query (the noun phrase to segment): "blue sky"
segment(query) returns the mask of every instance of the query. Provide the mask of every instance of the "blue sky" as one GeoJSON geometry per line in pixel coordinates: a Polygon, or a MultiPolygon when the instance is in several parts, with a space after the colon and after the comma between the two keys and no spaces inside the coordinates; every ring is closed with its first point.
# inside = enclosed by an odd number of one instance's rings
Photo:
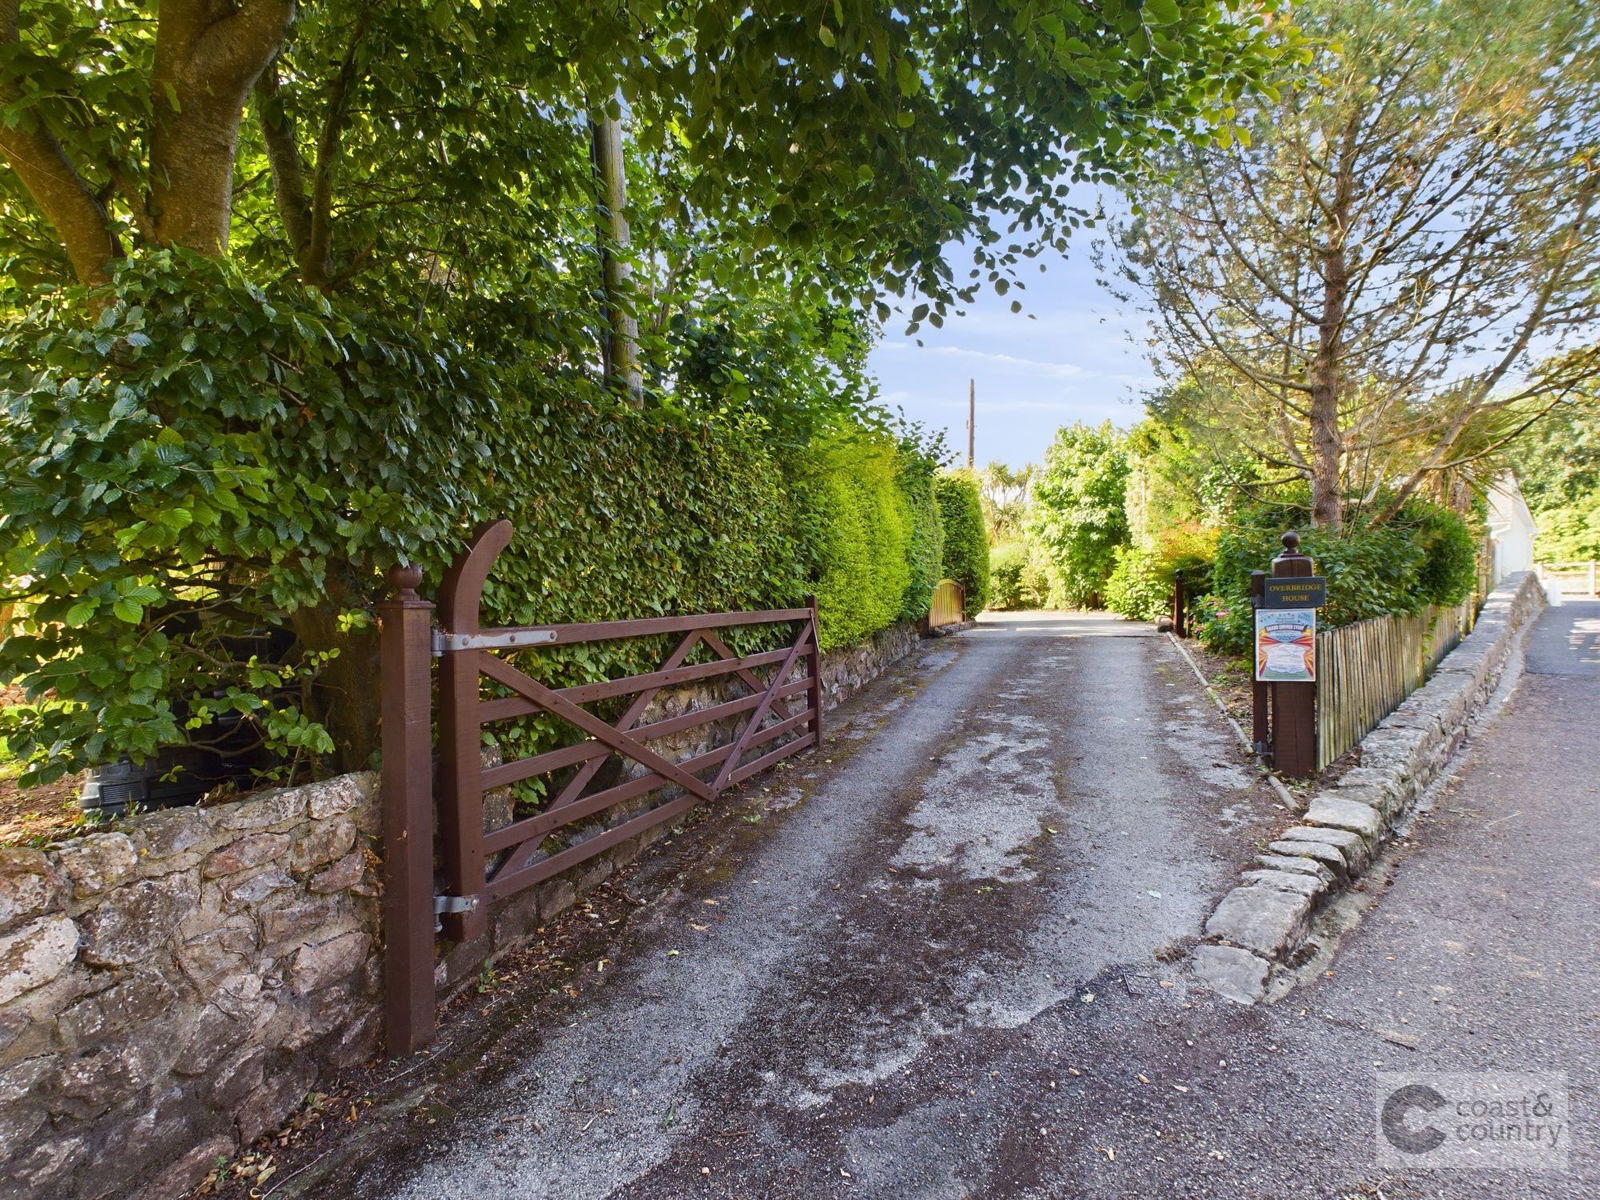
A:
{"type": "MultiPolygon", "coordinates": [[[[1015,467],[1040,460],[1059,426],[1079,421],[1096,424],[1108,419],[1126,429],[1142,416],[1137,399],[1155,382],[1142,348],[1147,326],[1143,315],[1119,303],[1098,286],[1090,257],[1091,232],[1079,231],[1068,259],[1050,258],[1042,275],[1033,266],[1022,277],[1027,287],[1002,298],[986,293],[960,317],[951,315],[940,330],[925,324],[915,337],[904,336],[904,318],[892,319],[869,362],[880,383],[882,403],[933,429],[946,429],[948,446],[965,459],[968,378],[976,380],[977,412],[976,458],[980,466],[997,459],[1015,467]],[[1025,302],[1022,314],[1008,311],[1013,298],[1025,302]]],[[[952,250],[958,276],[965,274],[964,250],[952,250]]]]}

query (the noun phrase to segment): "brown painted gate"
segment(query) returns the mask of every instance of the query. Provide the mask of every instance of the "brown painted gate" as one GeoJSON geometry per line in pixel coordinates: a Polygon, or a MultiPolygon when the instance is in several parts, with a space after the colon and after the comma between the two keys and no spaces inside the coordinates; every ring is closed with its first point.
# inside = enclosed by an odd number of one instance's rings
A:
{"type": "Polygon", "coordinates": [[[441,585],[438,628],[432,622],[432,605],[415,594],[422,577],[413,567],[390,571],[397,594],[382,606],[386,1041],[390,1054],[409,1053],[430,1041],[434,1030],[434,940],[436,915],[444,936],[466,942],[486,932],[488,904],[539,883],[700,804],[791,755],[821,742],[820,658],[814,601],[803,608],[556,625],[481,629],[479,622],[481,594],[495,559],[512,538],[509,521],[482,526],[441,585]],[[654,672],[555,688],[499,657],[495,652],[663,636],[677,640],[654,672]],[[484,731],[497,723],[547,713],[584,737],[568,746],[485,767],[484,731]],[[732,675],[747,694],[641,725],[661,690],[732,675]],[[539,811],[485,833],[484,794],[534,778],[546,781],[548,798],[539,811]],[[677,762],[651,748],[650,742],[717,723],[733,729],[731,740],[677,762]],[[730,628],[786,625],[794,631],[779,648],[740,655],[722,636],[730,628]],[[657,794],[657,800],[576,844],[559,844],[559,834],[657,794]],[[438,658],[437,875],[431,835],[435,817],[430,662],[438,658]],[[617,780],[595,787],[603,767],[616,758],[634,765],[617,780]],[[586,705],[632,697],[611,720],[595,714],[586,705]]]}

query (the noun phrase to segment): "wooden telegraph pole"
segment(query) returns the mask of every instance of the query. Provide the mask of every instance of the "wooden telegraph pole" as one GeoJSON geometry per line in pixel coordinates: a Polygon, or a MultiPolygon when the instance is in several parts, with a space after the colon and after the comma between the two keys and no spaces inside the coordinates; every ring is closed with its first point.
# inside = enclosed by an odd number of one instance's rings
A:
{"type": "Polygon", "coordinates": [[[975,379],[969,378],[969,409],[967,430],[968,434],[967,459],[967,466],[969,470],[975,470],[975,379]]]}

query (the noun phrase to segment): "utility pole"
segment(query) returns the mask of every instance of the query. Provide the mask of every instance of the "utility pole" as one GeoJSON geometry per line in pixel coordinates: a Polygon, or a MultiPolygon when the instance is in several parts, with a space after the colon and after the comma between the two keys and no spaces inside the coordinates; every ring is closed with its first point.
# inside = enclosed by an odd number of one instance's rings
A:
{"type": "Polygon", "coordinates": [[[969,377],[969,408],[967,428],[968,435],[967,458],[967,466],[969,470],[975,470],[975,379],[969,377]]]}
{"type": "Polygon", "coordinates": [[[596,221],[601,264],[606,327],[602,341],[607,382],[619,388],[633,408],[643,407],[643,380],[638,358],[636,319],[628,309],[631,284],[628,264],[613,251],[629,246],[630,234],[625,215],[626,206],[621,122],[598,110],[591,119],[592,157],[596,187],[596,221]]]}

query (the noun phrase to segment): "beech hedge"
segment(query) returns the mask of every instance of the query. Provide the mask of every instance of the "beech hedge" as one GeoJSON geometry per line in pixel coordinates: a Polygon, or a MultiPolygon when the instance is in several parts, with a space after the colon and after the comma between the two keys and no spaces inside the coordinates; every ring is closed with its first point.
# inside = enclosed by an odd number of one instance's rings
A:
{"type": "MultiPolygon", "coordinates": [[[[0,518],[0,681],[20,685],[28,702],[0,710],[0,734],[32,783],[126,754],[137,760],[191,739],[221,715],[252,722],[290,775],[362,766],[373,760],[377,711],[375,610],[387,566],[407,560],[423,567],[430,593],[474,524],[506,516],[517,528],[485,591],[485,622],[527,624],[792,605],[816,592],[826,647],[845,644],[912,613],[928,570],[931,449],[871,428],[795,448],[751,418],[707,420],[665,408],[634,411],[580,377],[484,365],[440,330],[390,323],[338,308],[310,290],[258,286],[227,261],[155,253],[121,269],[110,290],[91,296],[77,289],[41,298],[0,331],[0,483],[9,499],[0,518]]],[[[652,667],[660,646],[618,644],[573,648],[541,660],[563,682],[652,667]]],[[[523,732],[531,746],[557,735],[533,722],[523,732]]]]}

